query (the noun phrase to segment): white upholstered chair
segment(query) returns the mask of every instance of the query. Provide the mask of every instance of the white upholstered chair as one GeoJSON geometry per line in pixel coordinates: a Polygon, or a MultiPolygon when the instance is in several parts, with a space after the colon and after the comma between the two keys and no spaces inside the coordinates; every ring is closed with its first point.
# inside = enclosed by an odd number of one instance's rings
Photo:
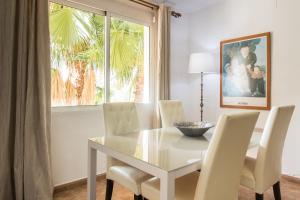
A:
{"type": "MultiPolygon", "coordinates": [[[[240,181],[241,172],[252,133],[259,115],[259,112],[249,112],[245,113],[226,115],[222,115],[219,119],[205,157],[202,164],[201,173],[195,172],[176,179],[175,188],[175,199],[178,200],[237,200],[240,181]]],[[[159,179],[154,177],[143,183],[142,184],[142,195],[146,198],[152,200],[160,200],[160,183],[159,179]]]]}
{"type": "MultiPolygon", "coordinates": [[[[107,172],[106,176],[107,180],[106,196],[106,200],[110,200],[112,196],[113,187],[114,181],[118,183],[133,192],[135,200],[142,200],[141,191],[141,183],[146,180],[150,178],[151,176],[133,167],[129,166],[122,162],[110,157],[107,157],[107,172]]],[[[106,135],[119,135],[126,134],[140,130],[138,117],[136,107],[134,103],[105,103],[103,106],[105,126],[106,130],[106,135]]]]}
{"type": "Polygon", "coordinates": [[[173,100],[160,100],[159,103],[159,107],[162,123],[162,127],[172,127],[174,123],[175,122],[184,121],[185,119],[184,111],[183,106],[181,101],[173,100]]]}
{"type": "Polygon", "coordinates": [[[282,107],[273,107],[270,113],[265,126],[260,143],[256,159],[246,157],[244,169],[243,168],[242,172],[241,184],[245,186],[254,190],[256,194],[256,199],[260,200],[263,199],[263,193],[271,187],[273,186],[274,195],[276,200],[281,199],[280,188],[281,165],[282,159],[282,155],[284,144],[285,139],[289,125],[295,106],[286,106],[282,107]]]}

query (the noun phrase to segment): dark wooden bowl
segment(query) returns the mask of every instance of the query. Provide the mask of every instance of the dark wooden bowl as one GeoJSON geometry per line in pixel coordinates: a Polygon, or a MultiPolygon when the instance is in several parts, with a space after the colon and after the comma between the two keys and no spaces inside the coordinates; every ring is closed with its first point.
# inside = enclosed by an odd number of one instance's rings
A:
{"type": "Polygon", "coordinates": [[[206,133],[210,128],[214,127],[215,126],[211,123],[207,122],[176,122],[178,123],[174,123],[175,127],[179,129],[185,136],[192,137],[199,137],[206,133]]]}

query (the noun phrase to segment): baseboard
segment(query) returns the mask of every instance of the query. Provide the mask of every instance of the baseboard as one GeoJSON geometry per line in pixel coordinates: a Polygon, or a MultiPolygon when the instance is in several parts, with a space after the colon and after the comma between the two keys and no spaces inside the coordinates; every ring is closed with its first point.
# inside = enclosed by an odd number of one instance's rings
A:
{"type": "Polygon", "coordinates": [[[282,175],[282,178],[290,182],[297,183],[295,184],[300,184],[300,178],[288,175],[282,175]]]}
{"type": "MultiPolygon", "coordinates": [[[[67,190],[69,190],[75,187],[76,187],[87,184],[87,178],[83,178],[72,182],[60,185],[54,187],[54,194],[60,192],[67,190]]],[[[300,178],[288,175],[284,175],[283,173],[282,178],[290,182],[297,183],[295,184],[300,184],[300,178]]],[[[105,173],[97,175],[97,181],[100,181],[106,179],[106,174],[105,173]]]]}
{"type": "MultiPolygon", "coordinates": [[[[75,187],[76,187],[87,184],[87,178],[84,178],[74,181],[64,184],[59,185],[54,187],[54,194],[60,192],[71,189],[75,187]]],[[[105,179],[106,179],[106,174],[104,173],[102,174],[97,175],[97,181],[99,181],[105,179]]]]}

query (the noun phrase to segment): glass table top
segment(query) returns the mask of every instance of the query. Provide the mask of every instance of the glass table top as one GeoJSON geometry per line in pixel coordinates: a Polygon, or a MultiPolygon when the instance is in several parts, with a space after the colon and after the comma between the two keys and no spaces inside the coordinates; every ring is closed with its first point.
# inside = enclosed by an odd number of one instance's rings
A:
{"type": "MultiPolygon", "coordinates": [[[[147,130],[119,136],[108,136],[92,138],[88,139],[91,141],[104,146],[110,149],[148,163],[159,168],[167,171],[171,171],[198,162],[200,170],[201,166],[201,162],[203,159],[208,148],[209,143],[212,137],[214,129],[211,129],[201,137],[190,137],[184,136],[176,127],[147,130]]],[[[260,140],[261,134],[254,132],[248,149],[258,146],[260,140]]]]}

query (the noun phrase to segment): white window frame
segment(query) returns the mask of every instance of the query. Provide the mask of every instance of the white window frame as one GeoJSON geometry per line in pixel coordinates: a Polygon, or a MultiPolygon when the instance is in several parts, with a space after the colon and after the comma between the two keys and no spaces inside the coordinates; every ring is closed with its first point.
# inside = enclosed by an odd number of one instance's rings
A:
{"type": "MultiPolygon", "coordinates": [[[[148,72],[149,86],[149,102],[145,102],[145,104],[154,104],[155,96],[155,74],[156,64],[154,60],[156,52],[154,50],[156,45],[155,41],[156,31],[155,20],[156,16],[152,15],[152,21],[147,20],[143,20],[122,14],[114,13],[116,12],[105,11],[102,9],[92,5],[92,0],[49,0],[53,3],[59,4],[77,9],[88,12],[91,12],[105,17],[105,61],[104,66],[105,70],[104,75],[105,73],[104,80],[105,84],[104,86],[105,92],[104,99],[104,103],[110,102],[110,28],[111,18],[113,17],[130,22],[135,23],[149,27],[149,55],[149,68],[148,72]],[[88,2],[91,1],[91,3],[88,2]]],[[[91,110],[92,107],[97,107],[103,104],[99,104],[97,105],[85,105],[63,106],[52,106],[52,111],[58,112],[62,112],[70,110],[70,111],[87,110],[91,110]]]]}

